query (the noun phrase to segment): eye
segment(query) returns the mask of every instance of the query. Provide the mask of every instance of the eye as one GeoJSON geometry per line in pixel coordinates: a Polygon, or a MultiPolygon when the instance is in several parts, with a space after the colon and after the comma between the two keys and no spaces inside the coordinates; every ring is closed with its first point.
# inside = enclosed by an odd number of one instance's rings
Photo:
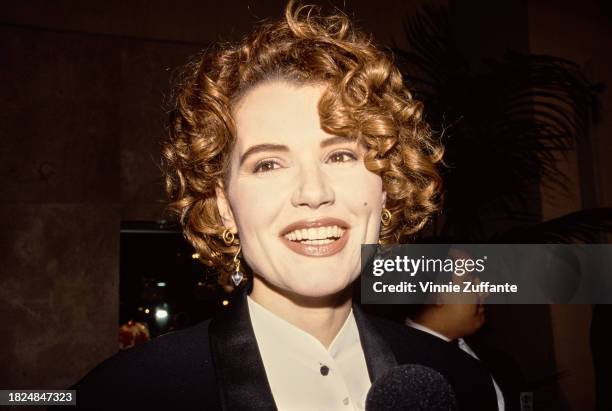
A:
{"type": "Polygon", "coordinates": [[[280,166],[276,161],[272,160],[265,160],[258,162],[255,166],[252,173],[264,173],[272,171],[280,168],[280,166]]]}
{"type": "Polygon", "coordinates": [[[351,152],[347,151],[338,151],[333,153],[329,156],[327,161],[333,163],[343,163],[357,160],[357,156],[351,152]]]}

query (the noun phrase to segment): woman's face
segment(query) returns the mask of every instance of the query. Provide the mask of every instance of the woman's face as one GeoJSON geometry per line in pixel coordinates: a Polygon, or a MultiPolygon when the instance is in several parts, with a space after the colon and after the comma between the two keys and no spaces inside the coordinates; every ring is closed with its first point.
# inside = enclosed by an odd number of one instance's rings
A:
{"type": "Polygon", "coordinates": [[[233,109],[238,136],[231,156],[229,177],[225,191],[217,190],[218,206],[225,225],[239,235],[243,256],[256,274],[255,288],[261,279],[281,290],[307,297],[320,297],[332,295],[344,289],[360,274],[360,245],[364,243],[377,243],[381,211],[385,201],[381,178],[365,168],[363,160],[365,148],[352,140],[328,134],[321,129],[317,106],[324,86],[299,86],[280,81],[260,83],[244,95],[233,109]]]}

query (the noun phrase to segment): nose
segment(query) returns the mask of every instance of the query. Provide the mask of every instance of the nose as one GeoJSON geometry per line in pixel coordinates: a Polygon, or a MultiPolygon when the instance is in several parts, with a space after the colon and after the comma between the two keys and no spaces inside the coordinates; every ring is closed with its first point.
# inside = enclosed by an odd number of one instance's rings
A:
{"type": "Polygon", "coordinates": [[[328,177],[320,167],[311,167],[300,170],[296,187],[291,199],[293,206],[297,207],[306,206],[315,209],[325,205],[332,205],[335,201],[335,194],[328,177]]]}

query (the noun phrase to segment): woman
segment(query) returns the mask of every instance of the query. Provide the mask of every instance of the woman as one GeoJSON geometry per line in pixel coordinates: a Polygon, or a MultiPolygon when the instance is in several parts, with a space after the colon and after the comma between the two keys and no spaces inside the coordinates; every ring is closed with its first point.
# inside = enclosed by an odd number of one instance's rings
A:
{"type": "Polygon", "coordinates": [[[475,410],[495,396],[485,371],[435,339],[400,326],[366,317],[352,302],[351,286],[360,273],[360,244],[397,242],[399,236],[418,231],[437,208],[440,180],[436,168],[443,152],[422,120],[420,103],[412,99],[391,59],[373,45],[371,39],[352,27],[345,15],[322,17],[311,7],[294,8],[290,2],[283,21],[262,26],[238,44],[211,49],[189,64],[178,88],[172,119],[172,136],[165,149],[168,189],[187,237],[204,262],[219,269],[219,280],[239,294],[230,308],[210,322],[163,337],[106,361],[77,385],[77,404],[101,410],[119,403],[150,409],[363,409],[370,382],[398,363],[417,362],[439,369],[452,383],[462,408],[475,410]],[[463,381],[468,371],[481,399],[476,401],[463,381]]]}

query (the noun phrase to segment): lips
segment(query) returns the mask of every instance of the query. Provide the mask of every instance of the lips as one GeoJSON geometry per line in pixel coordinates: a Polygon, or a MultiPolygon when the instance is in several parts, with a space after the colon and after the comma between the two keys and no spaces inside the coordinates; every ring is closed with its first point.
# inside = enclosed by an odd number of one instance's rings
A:
{"type": "Polygon", "coordinates": [[[295,252],[304,256],[319,257],[331,256],[341,251],[345,246],[348,240],[350,229],[348,223],[342,220],[334,218],[322,218],[314,219],[302,220],[291,224],[282,230],[280,236],[281,241],[290,249],[295,252]],[[308,243],[297,241],[293,241],[286,237],[296,239],[295,233],[301,233],[299,232],[320,233],[325,232],[332,233],[330,239],[313,240],[304,238],[308,243]],[[327,227],[327,231],[323,230],[327,227]]]}

